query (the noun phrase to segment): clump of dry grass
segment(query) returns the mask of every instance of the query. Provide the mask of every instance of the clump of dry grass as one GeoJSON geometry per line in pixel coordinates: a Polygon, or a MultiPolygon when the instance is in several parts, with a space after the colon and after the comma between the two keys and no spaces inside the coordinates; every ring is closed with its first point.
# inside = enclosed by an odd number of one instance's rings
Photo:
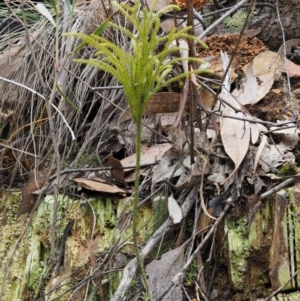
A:
{"type": "MultiPolygon", "coordinates": [[[[46,109],[46,102],[37,95],[11,82],[1,82],[1,95],[0,112],[12,111],[13,113],[10,118],[2,123],[2,138],[7,147],[14,147],[20,151],[14,151],[16,163],[12,174],[16,174],[23,169],[24,161],[34,159],[35,164],[31,164],[31,168],[37,168],[43,163],[55,161],[54,150],[54,143],[59,147],[60,161],[64,166],[76,167],[89,166],[96,163],[101,166],[103,157],[109,152],[110,127],[122,112],[122,108],[126,108],[122,89],[107,89],[95,91],[91,87],[110,87],[118,84],[115,79],[104,72],[89,66],[82,66],[73,63],[73,58],[90,58],[94,54],[92,50],[86,47],[75,54],[71,53],[79,43],[76,39],[66,39],[61,36],[65,31],[80,32],[90,34],[106,19],[105,11],[101,2],[94,1],[88,5],[77,3],[72,20],[68,14],[61,14],[59,25],[59,67],[55,57],[56,36],[54,27],[45,19],[38,22],[28,29],[31,41],[30,46],[26,45],[21,49],[22,55],[18,70],[8,74],[7,78],[31,89],[43,95],[47,101],[52,100],[54,105],[59,109],[74,132],[76,138],[73,142],[69,130],[57,112],[52,108],[50,117],[46,109]],[[69,101],[65,100],[53,84],[56,75],[60,89],[69,101]],[[53,119],[55,141],[52,140],[49,119],[53,119]],[[24,156],[23,150],[32,154],[24,156]],[[37,70],[33,60],[37,61],[38,69],[37,70]],[[41,82],[40,74],[44,82],[41,82]]],[[[122,47],[127,48],[128,42],[120,33],[114,30],[109,30],[104,34],[122,47]]],[[[18,43],[26,43],[25,30],[18,43]]],[[[118,15],[114,15],[114,22],[120,22],[118,15]]],[[[2,158],[7,154],[3,151],[2,158]]]]}

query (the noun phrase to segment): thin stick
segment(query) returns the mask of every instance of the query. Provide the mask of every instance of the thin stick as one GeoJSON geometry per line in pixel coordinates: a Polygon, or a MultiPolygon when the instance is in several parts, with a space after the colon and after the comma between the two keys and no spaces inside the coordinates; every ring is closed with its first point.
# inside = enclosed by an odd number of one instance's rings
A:
{"type": "MultiPolygon", "coordinates": [[[[282,189],[294,183],[296,178],[297,177],[293,177],[288,179],[276,186],[266,192],[261,195],[261,199],[264,199],[268,197],[282,189]]],[[[300,174],[296,175],[299,176],[300,176],[300,174]]]]}

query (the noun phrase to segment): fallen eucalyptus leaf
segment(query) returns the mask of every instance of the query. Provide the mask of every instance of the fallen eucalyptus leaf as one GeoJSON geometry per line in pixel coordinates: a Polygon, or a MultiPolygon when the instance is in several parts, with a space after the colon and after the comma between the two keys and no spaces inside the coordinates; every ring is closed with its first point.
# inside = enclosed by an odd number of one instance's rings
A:
{"type": "MultiPolygon", "coordinates": [[[[239,118],[241,120],[229,118],[221,118],[221,128],[220,133],[224,148],[229,157],[231,158],[235,165],[235,167],[233,171],[223,183],[231,177],[236,171],[239,167],[245,156],[248,150],[250,141],[250,130],[249,121],[243,120],[244,114],[240,112],[236,112],[226,104],[222,110],[223,115],[225,115],[239,118]]],[[[224,99],[224,93],[226,96],[226,100],[228,100],[230,94],[222,91],[223,97],[224,99]]]]}
{"type": "Polygon", "coordinates": [[[254,63],[251,63],[247,65],[245,74],[246,78],[241,85],[240,89],[235,89],[232,93],[232,95],[236,97],[242,105],[246,105],[255,103],[256,99],[257,89],[258,91],[258,85],[256,77],[253,75],[252,68],[252,64],[254,63]]]}

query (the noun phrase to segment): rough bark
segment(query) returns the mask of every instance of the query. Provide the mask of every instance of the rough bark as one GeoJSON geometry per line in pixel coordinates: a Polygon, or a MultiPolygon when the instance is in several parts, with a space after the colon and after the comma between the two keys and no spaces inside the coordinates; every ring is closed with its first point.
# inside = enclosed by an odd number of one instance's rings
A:
{"type": "Polygon", "coordinates": [[[274,9],[268,8],[264,8],[252,21],[251,27],[254,28],[263,27],[262,31],[258,37],[264,41],[268,45],[271,50],[277,51],[282,44],[285,37],[285,41],[300,36],[300,25],[299,21],[300,1],[298,0],[266,0],[265,3],[273,4],[276,8],[278,1],[278,9],[280,17],[279,21],[277,13],[274,9]],[[283,36],[282,29],[284,32],[284,39],[283,36]]]}

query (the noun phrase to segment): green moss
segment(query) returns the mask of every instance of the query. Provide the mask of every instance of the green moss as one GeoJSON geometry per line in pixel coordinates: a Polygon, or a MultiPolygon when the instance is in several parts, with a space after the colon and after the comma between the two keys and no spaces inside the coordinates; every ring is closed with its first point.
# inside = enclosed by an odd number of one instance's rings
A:
{"type": "Polygon", "coordinates": [[[232,32],[237,32],[241,30],[245,21],[247,14],[248,13],[244,10],[239,10],[238,12],[231,17],[226,18],[224,21],[224,23],[231,33],[232,32]]]}
{"type": "Polygon", "coordinates": [[[278,174],[280,176],[285,176],[296,175],[298,173],[298,169],[296,165],[293,163],[289,163],[284,165],[279,169],[278,174]]]}
{"type": "Polygon", "coordinates": [[[225,227],[228,232],[228,245],[229,249],[230,265],[231,279],[235,287],[235,288],[242,289],[244,284],[245,277],[245,273],[247,270],[247,259],[250,254],[249,242],[247,237],[248,235],[247,227],[247,223],[245,219],[241,219],[237,221],[234,221],[230,219],[226,219],[225,227]]]}
{"type": "Polygon", "coordinates": [[[187,270],[185,274],[185,283],[183,283],[187,286],[190,286],[194,284],[198,277],[198,263],[196,259],[194,259],[191,264],[187,270]]]}

